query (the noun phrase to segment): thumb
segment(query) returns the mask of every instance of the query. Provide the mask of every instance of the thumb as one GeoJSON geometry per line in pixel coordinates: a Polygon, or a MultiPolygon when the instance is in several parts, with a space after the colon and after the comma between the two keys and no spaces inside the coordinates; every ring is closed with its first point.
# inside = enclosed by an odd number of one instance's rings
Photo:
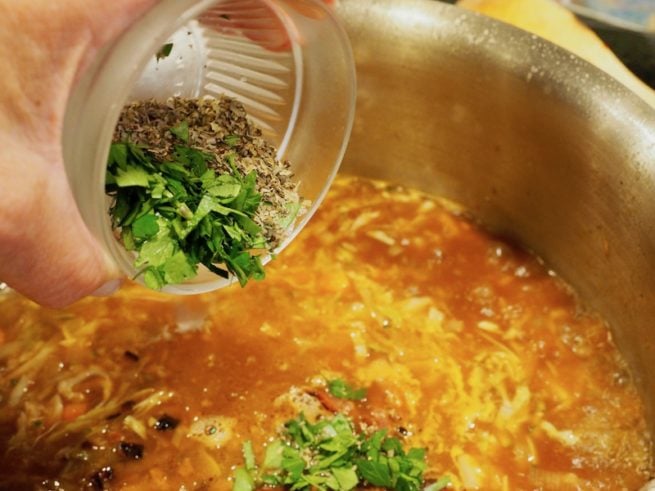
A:
{"type": "Polygon", "coordinates": [[[61,133],[66,102],[75,79],[85,69],[101,47],[117,36],[157,0],[116,0],[111,2],[80,0],[61,2],[38,0],[31,2],[15,2],[0,0],[0,58],[5,62],[0,88],[0,256],[0,279],[31,299],[47,306],[62,307],[94,291],[119,274],[82,221],[66,177],[62,160],[61,133]]]}
{"type": "Polygon", "coordinates": [[[4,161],[0,171],[0,192],[4,198],[0,213],[0,279],[22,294],[43,305],[51,307],[63,307],[86,295],[94,292],[110,280],[119,276],[118,270],[86,227],[76,206],[62,166],[49,165],[39,155],[21,156],[19,161],[14,154],[4,161]]]}

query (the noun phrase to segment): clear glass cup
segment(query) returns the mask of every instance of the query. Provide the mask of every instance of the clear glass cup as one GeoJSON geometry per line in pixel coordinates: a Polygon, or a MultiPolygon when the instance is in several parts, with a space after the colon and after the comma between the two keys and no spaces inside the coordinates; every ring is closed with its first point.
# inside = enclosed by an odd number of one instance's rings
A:
{"type": "MultiPolygon", "coordinates": [[[[249,115],[263,130],[266,137],[279,149],[278,158],[291,161],[293,171],[300,184],[300,194],[312,202],[309,212],[297,220],[275,253],[283,249],[305,225],[320,204],[339,167],[349,138],[354,116],[355,96],[354,62],[346,34],[336,18],[322,2],[311,0],[162,0],[97,57],[79,82],[68,103],[63,134],[64,162],[74,195],[85,223],[128,277],[136,276],[133,253],[128,253],[114,236],[108,211],[110,203],[104,189],[107,156],[114,129],[123,106],[130,101],[154,97],[160,99],[176,96],[195,97],[228,95],[241,101],[249,115]],[[154,55],[167,43],[174,44],[169,56],[157,61],[154,55]]],[[[162,291],[180,294],[200,293],[225,286],[235,280],[221,278],[201,268],[197,277],[187,283],[166,286],[162,291]]]]}

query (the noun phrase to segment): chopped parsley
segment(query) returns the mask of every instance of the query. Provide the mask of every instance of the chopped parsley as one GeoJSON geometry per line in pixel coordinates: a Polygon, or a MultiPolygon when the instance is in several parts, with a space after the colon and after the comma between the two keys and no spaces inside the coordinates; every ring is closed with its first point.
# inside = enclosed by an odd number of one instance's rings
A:
{"type": "Polygon", "coordinates": [[[257,176],[254,170],[245,175],[241,174],[234,163],[235,156],[232,152],[224,157],[232,172],[218,175],[209,164],[214,156],[188,146],[189,130],[188,124],[182,123],[170,130],[180,141],[168,161],[160,161],[144,147],[125,141],[111,144],[106,179],[106,193],[114,199],[110,212],[114,229],[120,231],[120,238],[125,248],[136,253],[135,266],[148,287],[158,290],[169,284],[181,283],[196,276],[199,263],[221,277],[236,276],[243,287],[249,279],[264,279],[264,272],[260,258],[253,252],[269,249],[261,229],[253,219],[262,198],[255,189],[257,176]]]}
{"type": "Polygon", "coordinates": [[[426,466],[424,449],[414,447],[405,452],[399,439],[387,436],[387,430],[379,430],[370,435],[355,432],[353,422],[341,414],[311,424],[302,414],[286,423],[280,437],[267,444],[262,462],[257,466],[251,441],[244,442],[243,451],[245,465],[234,471],[233,491],[252,491],[259,488],[275,486],[295,490],[349,490],[368,485],[401,491],[417,491],[425,489],[437,491],[447,486],[450,481],[446,477],[426,486],[423,475],[426,466]]]}
{"type": "Polygon", "coordinates": [[[365,399],[367,395],[367,389],[363,388],[355,389],[350,385],[341,379],[329,380],[327,384],[329,393],[337,398],[359,401],[365,399]]]}
{"type": "Polygon", "coordinates": [[[159,61],[167,57],[171,54],[173,47],[173,43],[167,43],[163,45],[162,45],[158,52],[156,54],[156,60],[159,61]]]}
{"type": "Polygon", "coordinates": [[[239,143],[240,139],[241,138],[237,135],[227,135],[223,140],[229,147],[233,147],[239,143]]]}

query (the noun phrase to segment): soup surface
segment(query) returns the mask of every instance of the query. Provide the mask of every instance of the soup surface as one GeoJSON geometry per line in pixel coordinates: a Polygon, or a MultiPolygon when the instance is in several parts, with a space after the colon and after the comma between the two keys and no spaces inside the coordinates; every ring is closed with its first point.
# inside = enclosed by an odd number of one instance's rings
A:
{"type": "Polygon", "coordinates": [[[111,298],[89,298],[61,311],[43,309],[11,292],[0,298],[0,489],[148,489],[229,490],[234,468],[243,464],[242,443],[251,439],[258,459],[283,422],[301,413],[312,420],[343,412],[362,428],[385,428],[408,446],[427,448],[427,482],[448,475],[454,489],[638,489],[653,472],[642,404],[604,322],[581,308],[570,291],[534,258],[490,236],[423,194],[370,181],[340,176],[316,217],[291,246],[267,268],[267,280],[195,297],[173,297],[129,285],[111,298]],[[368,390],[366,398],[358,402],[332,397],[325,385],[334,378],[368,390]]]}

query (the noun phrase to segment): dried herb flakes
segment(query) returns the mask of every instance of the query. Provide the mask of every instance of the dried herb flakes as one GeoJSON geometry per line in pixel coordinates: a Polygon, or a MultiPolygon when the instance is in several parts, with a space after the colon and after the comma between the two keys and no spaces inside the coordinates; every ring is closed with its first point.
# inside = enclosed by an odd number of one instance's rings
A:
{"type": "Polygon", "coordinates": [[[196,276],[198,263],[222,277],[236,276],[243,287],[249,279],[261,279],[265,274],[258,254],[275,249],[286,229],[303,209],[287,162],[279,162],[275,157],[275,149],[261,137],[261,131],[248,121],[241,105],[230,99],[191,99],[173,98],[165,102],[143,101],[127,106],[121,115],[110,151],[106,181],[106,193],[114,199],[110,211],[113,225],[126,249],[136,253],[135,265],[148,287],[155,289],[186,281],[196,276]]]}
{"type": "Polygon", "coordinates": [[[261,195],[261,204],[253,219],[260,226],[270,248],[275,249],[284,237],[288,225],[305,212],[308,204],[298,194],[298,183],[294,178],[289,161],[279,161],[276,156],[277,149],[263,137],[261,129],[248,119],[243,105],[234,99],[224,96],[219,99],[209,98],[196,99],[176,97],[163,101],[149,100],[136,102],[126,106],[122,112],[115,130],[114,142],[128,141],[147,148],[157,160],[168,161],[174,156],[180,137],[184,135],[186,125],[189,138],[184,138],[192,148],[213,156],[207,164],[219,174],[232,173],[232,168],[226,156],[233,155],[233,164],[242,175],[248,175],[253,169],[256,173],[255,191],[261,195]]]}

